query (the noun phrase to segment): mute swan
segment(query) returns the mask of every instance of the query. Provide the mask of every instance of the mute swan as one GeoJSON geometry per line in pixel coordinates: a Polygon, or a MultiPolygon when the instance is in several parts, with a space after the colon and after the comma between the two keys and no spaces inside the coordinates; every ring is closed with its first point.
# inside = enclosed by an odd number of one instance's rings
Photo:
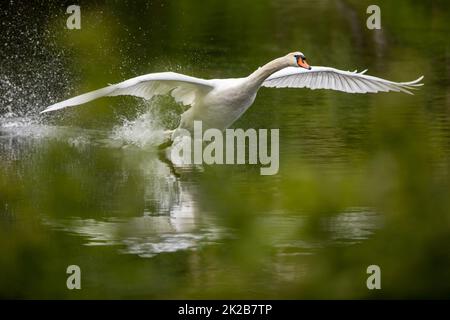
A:
{"type": "MultiPolygon", "coordinates": [[[[309,66],[303,53],[299,52],[294,52],[271,61],[244,78],[217,79],[206,80],[172,72],[153,73],[140,76],[100,89],[86,93],[52,105],[40,113],[44,113],[82,104],[101,97],[109,96],[130,95],[150,99],[157,95],[169,94],[179,103],[192,106],[181,115],[181,120],[178,128],[192,131],[194,120],[203,122],[203,129],[212,128],[224,130],[237,120],[253,103],[260,87],[291,88],[329,89],[351,93],[373,93],[381,91],[399,91],[412,94],[409,90],[424,84],[419,83],[423,78],[423,76],[411,82],[394,82],[364,74],[366,70],[362,72],[352,72],[340,70],[331,67],[309,66]]],[[[170,134],[169,140],[173,140],[176,130],[172,130],[170,134]]]]}

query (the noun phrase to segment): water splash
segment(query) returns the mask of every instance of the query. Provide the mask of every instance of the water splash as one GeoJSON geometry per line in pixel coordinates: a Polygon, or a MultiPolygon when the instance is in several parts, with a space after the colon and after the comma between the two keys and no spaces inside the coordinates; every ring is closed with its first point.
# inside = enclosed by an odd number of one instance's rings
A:
{"type": "Polygon", "coordinates": [[[0,118],[0,137],[4,138],[9,137],[28,138],[39,139],[45,138],[55,135],[59,128],[41,123],[38,117],[29,116],[27,117],[18,117],[13,114],[8,114],[0,118]]]}
{"type": "MultiPolygon", "coordinates": [[[[129,144],[144,148],[158,144],[163,138],[164,127],[160,120],[162,116],[157,112],[147,111],[132,120],[125,120],[114,128],[112,132],[100,132],[100,134],[79,128],[64,127],[58,126],[59,120],[64,117],[64,113],[57,113],[45,116],[39,114],[45,107],[76,94],[75,88],[81,80],[77,69],[73,67],[75,49],[69,45],[61,45],[61,39],[65,39],[67,30],[63,27],[59,28],[53,28],[49,21],[57,21],[57,17],[53,14],[61,9],[59,5],[45,2],[33,5],[26,2],[18,4],[11,1],[5,10],[0,11],[0,22],[2,29],[0,37],[0,136],[3,140],[19,138],[32,139],[33,144],[39,139],[55,138],[76,146],[99,143],[113,148],[129,144]],[[43,14],[37,16],[29,14],[31,8],[43,14]]],[[[141,64],[131,59],[124,57],[121,61],[120,71],[134,69],[141,64]]],[[[148,103],[144,103],[139,106],[148,109],[148,103]]],[[[141,73],[140,69],[135,73],[141,73]]]]}
{"type": "Polygon", "coordinates": [[[159,115],[151,105],[150,107],[136,118],[132,120],[124,119],[122,123],[114,128],[110,137],[111,140],[125,144],[130,144],[142,148],[159,145],[164,141],[165,129],[162,124],[159,115]]]}

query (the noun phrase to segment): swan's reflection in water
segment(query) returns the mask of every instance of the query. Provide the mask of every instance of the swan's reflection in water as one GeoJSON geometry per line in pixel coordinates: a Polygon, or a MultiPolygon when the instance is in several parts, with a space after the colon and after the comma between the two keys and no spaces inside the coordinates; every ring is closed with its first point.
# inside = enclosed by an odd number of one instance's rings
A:
{"type": "Polygon", "coordinates": [[[152,257],[157,254],[167,252],[174,252],[182,250],[194,250],[204,245],[215,244],[220,238],[221,230],[207,225],[201,226],[191,218],[187,217],[176,218],[168,216],[144,216],[130,219],[109,219],[104,221],[100,221],[92,219],[83,219],[75,218],[58,221],[45,221],[50,225],[56,229],[83,236],[87,238],[85,245],[91,246],[118,245],[124,247],[118,250],[122,253],[135,254],[141,257],[152,257]]]}
{"type": "MultiPolygon", "coordinates": [[[[151,207],[154,211],[145,210],[141,217],[123,218],[110,218],[102,220],[75,218],[50,221],[45,222],[56,229],[85,237],[87,246],[119,246],[118,252],[126,254],[134,254],[144,258],[153,257],[158,254],[189,250],[195,250],[203,246],[212,245],[219,245],[227,239],[235,237],[234,230],[222,226],[220,220],[207,212],[201,210],[198,206],[198,198],[197,187],[195,183],[177,178],[173,175],[167,165],[156,158],[145,162],[143,172],[149,177],[145,191],[147,207],[151,207]]],[[[329,240],[318,242],[303,240],[297,232],[288,236],[284,230],[290,230],[293,225],[300,226],[308,217],[300,215],[287,215],[276,213],[264,213],[258,218],[264,225],[270,225],[274,235],[272,241],[277,253],[284,256],[310,254],[316,250],[332,243],[346,245],[355,244],[370,237],[381,224],[381,216],[369,208],[350,208],[345,212],[323,219],[323,226],[332,236],[329,240]]]]}
{"type": "Polygon", "coordinates": [[[135,254],[141,257],[152,257],[157,254],[167,252],[174,252],[182,250],[194,250],[205,245],[217,244],[227,233],[225,229],[218,226],[213,219],[206,214],[200,214],[194,194],[195,194],[195,184],[182,180],[174,176],[166,163],[160,161],[156,156],[145,158],[140,167],[145,178],[145,188],[144,192],[145,204],[145,209],[142,216],[129,218],[110,218],[102,220],[77,218],[47,221],[44,222],[56,229],[83,236],[87,239],[85,245],[92,246],[118,245],[120,253],[135,254]]]}
{"type": "MultiPolygon", "coordinates": [[[[133,254],[146,258],[162,253],[176,252],[182,250],[195,250],[203,246],[220,244],[226,238],[233,237],[233,231],[217,225],[217,221],[212,218],[200,220],[196,218],[194,210],[190,216],[185,210],[180,216],[175,209],[171,214],[155,216],[151,215],[126,219],[113,218],[102,220],[76,218],[57,220],[45,220],[46,224],[58,230],[85,237],[87,246],[120,246],[119,253],[133,254]]],[[[354,208],[335,217],[326,219],[324,223],[331,229],[332,239],[327,241],[315,242],[303,240],[298,238],[285,238],[275,239],[273,244],[279,255],[304,255],[312,254],[316,250],[330,244],[350,245],[358,243],[370,237],[381,224],[380,215],[362,208],[354,208]]],[[[305,218],[301,216],[295,218],[267,217],[275,229],[280,229],[286,224],[299,225],[305,218]]]]}
{"type": "MultiPolygon", "coordinates": [[[[198,168],[185,167],[182,176],[174,174],[174,168],[162,161],[156,152],[149,152],[122,146],[105,135],[84,130],[71,131],[64,128],[41,126],[17,126],[20,134],[15,134],[15,126],[9,126],[7,131],[2,125],[1,144],[2,156],[6,169],[9,162],[20,161],[25,155],[34,167],[40,163],[32,157],[39,158],[50,138],[80,150],[81,159],[68,159],[75,176],[86,166],[94,171],[87,171],[95,175],[97,183],[94,189],[119,190],[117,194],[100,193],[95,200],[104,203],[108,210],[104,215],[84,213],[82,217],[74,217],[70,215],[45,215],[44,223],[51,228],[82,237],[86,246],[117,246],[118,252],[148,258],[159,254],[199,249],[204,246],[219,245],[228,239],[235,239],[238,233],[231,229],[213,212],[207,212],[199,204],[205,193],[198,178],[198,168]],[[123,178],[135,171],[139,177],[138,187],[132,191],[137,192],[136,199],[143,203],[143,207],[124,217],[123,211],[114,212],[116,203],[128,201],[125,195],[119,201],[114,197],[121,196],[123,178]],[[117,168],[122,171],[116,176],[108,177],[97,176],[96,167],[91,167],[92,160],[87,155],[90,149],[96,150],[106,149],[118,164],[117,168]],[[24,134],[29,131],[33,134],[24,134]]],[[[308,219],[307,215],[278,212],[260,212],[255,223],[270,227],[270,244],[275,248],[278,255],[283,256],[310,254],[322,247],[332,244],[350,245],[368,238],[381,226],[380,215],[369,208],[351,208],[329,218],[323,218],[323,227],[331,236],[325,241],[316,242],[304,239],[295,226],[300,226],[308,219]]],[[[79,176],[84,179],[89,177],[79,176]]]]}

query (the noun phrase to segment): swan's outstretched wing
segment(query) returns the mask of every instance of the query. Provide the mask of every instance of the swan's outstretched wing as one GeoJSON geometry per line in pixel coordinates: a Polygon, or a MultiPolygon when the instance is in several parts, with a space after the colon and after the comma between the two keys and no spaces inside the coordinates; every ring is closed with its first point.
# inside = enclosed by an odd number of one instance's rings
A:
{"type": "Polygon", "coordinates": [[[311,70],[307,70],[302,68],[288,67],[281,70],[273,74],[265,80],[262,86],[267,87],[285,88],[283,87],[296,88],[325,89],[329,89],[351,93],[373,93],[381,91],[401,91],[412,95],[411,90],[424,84],[418,83],[424,78],[422,76],[416,80],[409,82],[394,82],[373,76],[365,75],[366,70],[361,72],[353,72],[345,71],[329,67],[323,67],[313,66],[311,70]]]}
{"type": "Polygon", "coordinates": [[[135,77],[122,82],[77,96],[72,98],[52,105],[45,109],[42,113],[53,111],[72,106],[80,105],[101,97],[125,95],[137,96],[146,99],[150,99],[156,95],[170,94],[176,101],[185,105],[194,105],[198,99],[214,88],[211,81],[188,76],[171,72],[164,72],[162,73],[156,73],[135,77]]]}

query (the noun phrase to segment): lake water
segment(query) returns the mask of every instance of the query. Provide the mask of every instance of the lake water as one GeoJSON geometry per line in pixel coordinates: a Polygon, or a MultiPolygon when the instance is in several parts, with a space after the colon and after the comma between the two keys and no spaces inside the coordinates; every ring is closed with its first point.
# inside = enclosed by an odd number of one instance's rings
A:
{"type": "Polygon", "coordinates": [[[15,298],[296,298],[447,297],[450,290],[450,187],[450,81],[449,5],[445,2],[381,1],[382,29],[374,32],[366,28],[366,8],[370,3],[351,1],[275,1],[143,2],[96,2],[82,7],[82,30],[65,29],[65,7],[51,4],[9,4],[2,14],[0,92],[0,274],[0,297],[15,298]],[[423,74],[425,86],[411,96],[399,93],[356,95],[319,90],[262,88],[253,106],[234,124],[233,128],[280,129],[280,169],[276,176],[261,176],[257,165],[194,166],[174,169],[156,149],[162,130],[175,127],[184,108],[165,96],[146,101],[128,97],[108,98],[54,113],[39,115],[48,105],[80,93],[142,74],[169,70],[205,78],[243,77],[267,61],[295,50],[303,50],[311,65],[325,65],[351,71],[369,69],[368,74],[396,81],[411,81],[423,74]],[[382,266],[383,292],[368,291],[366,287],[366,268],[373,263],[382,266]],[[77,264],[82,269],[82,290],[66,289],[66,267],[77,264]]]}

